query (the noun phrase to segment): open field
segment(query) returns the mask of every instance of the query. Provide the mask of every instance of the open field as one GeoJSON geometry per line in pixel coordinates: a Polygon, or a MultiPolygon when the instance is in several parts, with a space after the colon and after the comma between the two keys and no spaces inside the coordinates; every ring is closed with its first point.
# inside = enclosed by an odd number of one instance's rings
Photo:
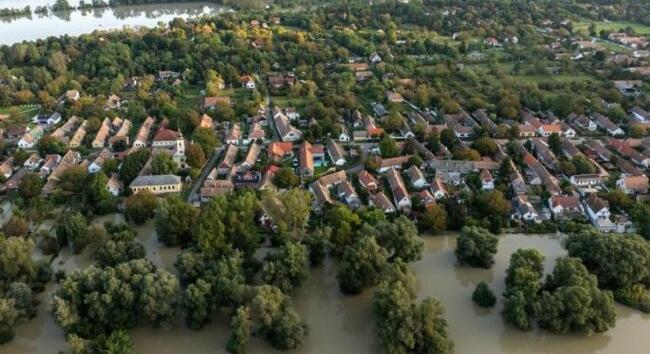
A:
{"type": "Polygon", "coordinates": [[[589,27],[592,23],[596,25],[596,32],[600,32],[601,30],[612,31],[617,31],[631,27],[635,33],[640,34],[650,35],[650,26],[645,25],[631,22],[627,21],[586,21],[582,22],[578,22],[574,23],[574,30],[583,30],[588,31],[589,27]]]}

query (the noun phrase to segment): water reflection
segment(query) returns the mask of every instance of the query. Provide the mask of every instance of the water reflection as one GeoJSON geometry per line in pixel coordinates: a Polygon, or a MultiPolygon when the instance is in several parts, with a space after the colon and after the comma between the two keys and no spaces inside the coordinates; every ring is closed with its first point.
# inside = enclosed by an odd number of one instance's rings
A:
{"type": "MultiPolygon", "coordinates": [[[[117,29],[127,26],[146,26],[151,27],[155,26],[160,22],[168,22],[177,17],[190,18],[206,15],[214,15],[226,11],[224,7],[208,2],[183,2],[179,3],[172,3],[124,6],[112,8],[100,8],[58,12],[51,12],[46,15],[33,14],[25,17],[0,17],[0,30],[3,34],[0,38],[0,44],[11,44],[25,40],[35,40],[51,36],[70,35],[77,35],[91,32],[98,29],[117,29]]],[[[8,7],[6,6],[0,1],[0,7],[8,7]]]]}

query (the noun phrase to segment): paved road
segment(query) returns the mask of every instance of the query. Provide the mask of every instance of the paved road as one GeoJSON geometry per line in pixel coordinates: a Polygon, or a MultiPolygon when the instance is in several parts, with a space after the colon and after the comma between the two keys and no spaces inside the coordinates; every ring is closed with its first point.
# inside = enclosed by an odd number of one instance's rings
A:
{"type": "Polygon", "coordinates": [[[188,196],[187,202],[191,204],[200,201],[199,191],[205,180],[212,169],[216,166],[216,162],[220,159],[224,149],[224,147],[217,148],[212,156],[205,165],[204,168],[198,178],[193,181],[193,185],[191,190],[188,196]]]}

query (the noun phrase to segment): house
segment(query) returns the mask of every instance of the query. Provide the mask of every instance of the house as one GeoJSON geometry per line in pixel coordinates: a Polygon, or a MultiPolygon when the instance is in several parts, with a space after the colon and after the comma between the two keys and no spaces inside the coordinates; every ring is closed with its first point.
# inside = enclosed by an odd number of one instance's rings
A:
{"type": "Polygon", "coordinates": [[[270,160],[274,162],[280,162],[286,158],[293,156],[293,142],[273,142],[267,146],[267,153],[270,160]]]}
{"type": "Polygon", "coordinates": [[[349,142],[351,139],[350,135],[348,134],[347,129],[343,126],[341,126],[340,132],[338,136],[338,141],[341,142],[349,142]]]}
{"type": "Polygon", "coordinates": [[[436,178],[435,177],[430,185],[430,188],[433,195],[436,200],[439,200],[446,197],[447,196],[447,192],[443,182],[441,178],[437,177],[436,178]]]}
{"type": "Polygon", "coordinates": [[[408,156],[401,156],[392,158],[382,159],[379,165],[379,167],[378,171],[381,173],[387,172],[388,170],[397,169],[401,169],[403,164],[405,164],[409,160],[411,156],[407,155],[408,156]]]}
{"type": "Polygon", "coordinates": [[[174,175],[147,175],[145,176],[137,176],[133,181],[130,186],[131,189],[134,194],[145,190],[157,195],[173,193],[180,193],[182,190],[181,177],[174,175]]]}
{"type": "Polygon", "coordinates": [[[379,192],[374,194],[370,194],[368,197],[368,204],[370,207],[374,207],[382,211],[386,214],[395,213],[397,210],[388,198],[383,192],[379,192]]]}
{"type": "Polygon", "coordinates": [[[206,96],[203,100],[203,108],[206,109],[213,109],[219,104],[225,105],[227,106],[231,106],[231,102],[230,97],[226,96],[206,96]]]}
{"type": "Polygon", "coordinates": [[[376,53],[372,53],[369,57],[369,62],[372,64],[378,64],[382,62],[382,58],[375,52],[376,53]]]}
{"type": "Polygon", "coordinates": [[[598,125],[593,121],[586,116],[584,115],[579,115],[573,120],[574,124],[583,129],[585,129],[592,132],[597,130],[598,129],[598,125]]]}
{"type": "Polygon", "coordinates": [[[594,153],[597,157],[606,162],[610,161],[611,151],[606,148],[600,141],[592,139],[588,139],[585,143],[585,146],[594,153]]]}
{"type": "Polygon", "coordinates": [[[306,141],[305,141],[300,145],[299,150],[300,177],[307,178],[313,177],[314,173],[314,162],[312,148],[312,144],[306,141]]]}
{"type": "Polygon", "coordinates": [[[185,167],[185,140],[181,132],[165,128],[160,128],[153,138],[152,147],[157,148],[166,149],[170,152],[175,163],[180,167],[185,167]]]}
{"type": "Polygon", "coordinates": [[[596,124],[602,129],[606,131],[609,134],[613,136],[620,135],[624,135],[624,131],[605,116],[599,113],[594,114],[596,124]]]}
{"type": "Polygon", "coordinates": [[[384,132],[382,128],[377,127],[375,120],[372,116],[367,115],[363,117],[363,122],[364,128],[366,131],[369,138],[381,136],[384,132]]]}
{"type": "Polygon", "coordinates": [[[617,187],[627,194],[647,194],[649,187],[648,177],[646,175],[636,176],[628,176],[622,175],[616,182],[617,187]]]}
{"type": "Polygon", "coordinates": [[[32,123],[40,125],[50,126],[58,124],[61,120],[62,116],[59,112],[55,112],[51,114],[51,115],[39,113],[32,118],[32,123]]]}
{"type": "Polygon", "coordinates": [[[300,113],[294,108],[296,107],[286,107],[284,110],[284,114],[292,121],[296,120],[300,118],[300,113]]]}
{"type": "Polygon", "coordinates": [[[46,155],[43,163],[39,171],[40,176],[45,177],[51,174],[56,167],[57,167],[61,160],[62,159],[60,155],[56,154],[48,154],[50,155],[46,155]]]}
{"type": "Polygon", "coordinates": [[[67,135],[71,133],[74,128],[79,121],[79,117],[73,116],[61,126],[54,131],[51,135],[55,139],[63,144],[67,145],[69,142],[67,135]]]}
{"type": "Polygon", "coordinates": [[[298,141],[302,139],[302,132],[291,125],[287,117],[283,115],[279,115],[274,118],[278,132],[279,132],[281,140],[285,142],[293,142],[298,141]]]}
{"type": "Polygon", "coordinates": [[[107,182],[106,188],[109,192],[109,193],[115,197],[122,193],[123,191],[123,184],[119,179],[116,174],[113,174],[109,179],[107,182]]]}
{"type": "Polygon", "coordinates": [[[412,204],[410,197],[404,184],[403,180],[399,171],[395,169],[389,169],[386,174],[387,179],[392,192],[395,205],[398,210],[408,210],[411,208],[412,204]]]}
{"type": "Polygon", "coordinates": [[[126,119],[120,125],[118,130],[113,136],[109,138],[109,145],[112,146],[119,142],[123,142],[127,147],[129,144],[129,134],[132,124],[130,120],[126,119]]]}
{"type": "Polygon", "coordinates": [[[23,136],[17,143],[18,147],[25,149],[33,148],[40,139],[41,139],[44,134],[44,130],[42,126],[38,126],[23,135],[23,136]]]}
{"type": "Polygon", "coordinates": [[[331,161],[334,165],[338,166],[342,166],[346,164],[345,152],[342,147],[333,140],[329,140],[327,144],[327,151],[331,161]]]}
{"type": "Polygon", "coordinates": [[[146,119],[141,126],[137,134],[133,143],[133,148],[142,148],[147,146],[151,129],[154,123],[154,119],[150,116],[146,118],[146,119]]]}
{"type": "Polygon", "coordinates": [[[537,129],[533,126],[529,124],[516,124],[515,126],[516,128],[519,133],[519,137],[522,138],[534,137],[537,133],[537,129]]]}
{"type": "Polygon", "coordinates": [[[244,160],[241,164],[242,167],[246,169],[251,169],[255,164],[258,158],[261,151],[262,146],[256,143],[252,143],[254,144],[251,144],[249,149],[244,160]]]}
{"type": "Polygon", "coordinates": [[[96,149],[102,148],[106,145],[106,140],[110,132],[110,128],[111,124],[110,120],[107,118],[105,118],[100,127],[100,128],[96,134],[95,138],[91,144],[92,147],[96,149]]]}
{"type": "Polygon", "coordinates": [[[256,88],[256,84],[254,79],[251,76],[247,75],[243,75],[240,80],[242,84],[242,88],[243,87],[249,90],[253,90],[256,88]]]}
{"type": "Polygon", "coordinates": [[[257,141],[263,141],[265,138],[265,131],[262,127],[260,123],[253,123],[250,127],[249,129],[249,133],[247,139],[250,143],[254,143],[257,141]]]}
{"type": "Polygon", "coordinates": [[[561,122],[560,125],[561,131],[560,135],[567,138],[572,139],[576,137],[576,131],[572,128],[566,123],[565,122],[561,122]]]}
{"type": "Polygon", "coordinates": [[[198,127],[210,129],[214,129],[213,118],[206,114],[203,114],[200,120],[198,127]]]}
{"type": "MultiPolygon", "coordinates": [[[[42,193],[45,195],[51,194],[55,189],[64,173],[67,169],[80,163],[81,161],[81,157],[80,153],[72,150],[68,150],[64,156],[60,160],[60,161],[52,170],[43,189],[42,193]]],[[[48,158],[46,155],[46,165],[48,158]]],[[[40,169],[43,170],[43,169],[45,165],[40,169]]]]}
{"type": "Polygon", "coordinates": [[[109,149],[105,148],[98,154],[98,155],[95,159],[88,167],[88,172],[91,173],[96,173],[100,171],[101,171],[105,161],[113,158],[113,154],[109,149]]]}
{"type": "Polygon", "coordinates": [[[286,86],[293,86],[297,80],[296,75],[292,72],[286,72],[284,73],[273,73],[268,75],[269,86],[274,89],[280,89],[286,86]]]}
{"type": "Polygon", "coordinates": [[[207,202],[212,198],[217,196],[226,195],[230,194],[234,192],[234,185],[231,180],[206,180],[202,186],[199,193],[202,202],[207,202]]]}
{"type": "Polygon", "coordinates": [[[569,178],[570,183],[575,186],[579,188],[591,188],[598,185],[602,184],[602,177],[597,174],[580,174],[578,175],[574,175],[569,178]]]}
{"type": "Polygon", "coordinates": [[[233,167],[238,153],[239,149],[236,145],[232,144],[228,144],[224,153],[224,157],[217,167],[217,171],[219,175],[228,175],[233,167]]]}
{"type": "Polygon", "coordinates": [[[636,106],[634,107],[633,107],[631,111],[632,115],[633,118],[641,122],[646,122],[650,121],[650,112],[648,112],[640,107],[636,106]]]}
{"type": "Polygon", "coordinates": [[[78,148],[81,144],[87,133],[86,129],[87,123],[85,119],[80,126],[77,129],[68,143],[68,147],[71,148],[78,148]]]}
{"type": "Polygon", "coordinates": [[[314,182],[309,185],[309,189],[314,196],[314,206],[316,210],[319,210],[321,206],[329,204],[329,205],[334,204],[330,196],[329,191],[327,187],[318,182],[314,182]]]}
{"type": "Polygon", "coordinates": [[[80,98],[80,94],[78,90],[68,90],[65,95],[65,98],[68,100],[72,101],[76,101],[80,98]]]}
{"type": "Polygon", "coordinates": [[[8,158],[0,164],[0,175],[2,175],[5,179],[10,177],[13,173],[14,165],[14,159],[12,158],[8,158]]]}
{"type": "Polygon", "coordinates": [[[481,170],[479,175],[480,181],[481,179],[482,189],[485,190],[493,190],[495,187],[494,180],[491,173],[487,170],[481,170]]]}
{"type": "Polygon", "coordinates": [[[106,111],[119,108],[121,105],[121,99],[118,95],[113,94],[112,95],[108,97],[106,102],[104,108],[106,111]]]}
{"type": "Polygon", "coordinates": [[[359,184],[368,191],[372,193],[372,192],[376,191],[379,187],[379,181],[371,174],[367,171],[363,169],[358,175],[359,184]]]}
{"type": "Polygon", "coordinates": [[[5,134],[7,138],[8,139],[14,141],[18,140],[20,138],[29,131],[29,128],[22,126],[11,125],[6,129],[5,134]]]}
{"type": "Polygon", "coordinates": [[[361,205],[361,201],[358,195],[349,181],[345,180],[337,186],[337,193],[340,199],[344,201],[350,208],[355,209],[361,205]]]}
{"type": "Polygon", "coordinates": [[[561,195],[550,197],[548,202],[550,209],[553,215],[556,219],[567,218],[582,215],[584,211],[582,206],[578,197],[574,196],[562,196],[561,195]]]}
{"type": "Polygon", "coordinates": [[[400,93],[392,91],[388,91],[386,95],[387,97],[387,101],[390,103],[400,103],[404,102],[404,98],[403,97],[400,93]]]}
{"type": "Polygon", "coordinates": [[[610,219],[611,214],[609,208],[609,202],[598,197],[595,193],[591,193],[585,198],[584,205],[588,216],[593,225],[601,232],[611,232],[616,230],[616,226],[610,219]]]}
{"type": "Polygon", "coordinates": [[[539,215],[535,209],[529,201],[527,196],[523,195],[519,195],[514,198],[514,215],[520,219],[525,222],[533,222],[537,223],[541,222],[539,215]]]}
{"type": "Polygon", "coordinates": [[[242,135],[242,131],[240,126],[239,123],[235,123],[232,127],[226,134],[224,140],[226,144],[230,144],[237,145],[241,142],[242,135]]]}
{"type": "Polygon", "coordinates": [[[562,132],[561,126],[558,124],[542,124],[537,130],[538,134],[543,137],[548,137],[552,134],[554,133],[561,134],[562,132]]]}
{"type": "Polygon", "coordinates": [[[24,167],[28,169],[33,170],[39,167],[40,165],[44,160],[36,153],[32,153],[23,164],[24,167]]]}
{"type": "Polygon", "coordinates": [[[455,134],[457,138],[462,139],[466,139],[471,137],[474,131],[474,129],[479,127],[478,123],[472,119],[472,118],[466,111],[461,111],[460,113],[454,114],[445,114],[445,121],[448,126],[453,129],[455,134]]]}
{"type": "Polygon", "coordinates": [[[485,44],[490,47],[494,47],[499,46],[499,43],[497,39],[493,37],[489,37],[484,40],[484,42],[485,44]]]}
{"type": "Polygon", "coordinates": [[[406,172],[409,175],[411,184],[414,188],[420,189],[424,188],[428,186],[428,183],[420,169],[415,165],[413,165],[407,169],[406,172]]]}

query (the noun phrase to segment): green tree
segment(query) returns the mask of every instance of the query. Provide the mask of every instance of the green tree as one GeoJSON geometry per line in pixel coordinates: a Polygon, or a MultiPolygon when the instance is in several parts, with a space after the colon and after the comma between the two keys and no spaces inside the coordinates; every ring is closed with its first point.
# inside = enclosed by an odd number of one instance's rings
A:
{"type": "Polygon", "coordinates": [[[573,163],[576,168],[576,172],[579,174],[591,174],[595,173],[595,168],[593,165],[585,156],[581,155],[576,155],[572,160],[573,163]]]}
{"type": "Polygon", "coordinates": [[[56,229],[56,234],[60,244],[68,243],[70,246],[74,254],[79,254],[90,241],[88,237],[89,234],[88,229],[88,224],[86,218],[78,212],[77,212],[60,219],[56,229]]]}
{"type": "Polygon", "coordinates": [[[21,196],[25,199],[31,199],[40,195],[42,190],[43,185],[43,181],[39,175],[33,172],[29,172],[23,176],[19,183],[18,187],[18,191],[21,196]]]}
{"type": "Polygon", "coordinates": [[[531,249],[519,249],[511,255],[509,267],[506,271],[506,290],[504,293],[504,302],[503,315],[506,322],[520,329],[525,330],[532,328],[532,324],[534,317],[534,305],[537,300],[543,274],[543,265],[544,257],[537,250],[531,249]]]}
{"type": "Polygon", "coordinates": [[[125,185],[129,185],[138,175],[146,163],[149,159],[150,155],[149,151],[146,149],[139,149],[127,155],[123,158],[119,173],[120,180],[124,182],[125,185]]]}
{"type": "Polygon", "coordinates": [[[386,135],[379,141],[379,147],[381,154],[382,158],[389,158],[399,156],[400,152],[394,139],[388,135],[386,135]]]}
{"type": "Polygon", "coordinates": [[[309,258],[312,266],[321,265],[325,258],[332,248],[331,239],[332,229],[329,227],[325,227],[309,232],[306,236],[303,241],[308,248],[309,252],[309,258]]]}
{"type": "Polygon", "coordinates": [[[137,259],[144,259],[146,255],[146,250],[143,245],[136,240],[136,236],[134,232],[128,228],[123,229],[123,230],[110,235],[108,239],[101,243],[96,249],[93,255],[99,266],[104,267],[108,266],[113,267],[121,263],[125,263],[137,259]]]}
{"type": "Polygon", "coordinates": [[[479,227],[467,226],[462,229],[457,241],[457,246],[455,252],[457,260],[460,264],[483,268],[490,268],[494,262],[494,256],[497,252],[498,238],[487,230],[479,227]]]}
{"type": "Polygon", "coordinates": [[[275,287],[267,285],[256,287],[254,296],[249,305],[251,312],[251,316],[257,324],[257,332],[263,338],[269,341],[274,348],[283,350],[294,349],[301,346],[307,333],[307,327],[295,310],[290,298],[279,289],[275,287]]]}
{"type": "Polygon", "coordinates": [[[5,235],[9,237],[23,237],[28,235],[29,231],[29,225],[26,219],[20,216],[16,215],[12,215],[10,219],[6,223],[2,229],[5,235]]]}
{"type": "Polygon", "coordinates": [[[598,289],[596,277],[588,272],[586,268],[578,258],[563,257],[558,259],[553,273],[548,277],[539,300],[535,305],[535,312],[540,326],[555,333],[564,334],[572,332],[587,334],[597,333],[606,331],[615,324],[616,313],[611,292],[598,289]]]}
{"type": "Polygon", "coordinates": [[[554,132],[549,136],[548,141],[548,145],[550,149],[554,154],[559,156],[560,155],[562,151],[560,135],[559,134],[554,132]]]}
{"type": "Polygon", "coordinates": [[[272,222],[277,228],[278,234],[285,239],[290,239],[299,240],[303,237],[311,211],[312,194],[303,189],[296,188],[276,193],[267,193],[262,197],[261,204],[264,211],[270,218],[272,222]]]}
{"type": "Polygon", "coordinates": [[[289,241],[283,244],[280,248],[278,253],[268,254],[262,267],[261,279],[267,284],[272,285],[277,287],[286,293],[290,293],[307,279],[309,274],[309,253],[306,246],[289,241]]]}
{"type": "Polygon", "coordinates": [[[432,234],[438,234],[446,229],[447,219],[447,213],[444,207],[438,204],[436,204],[423,212],[418,219],[418,225],[424,230],[432,234]]]}
{"type": "Polygon", "coordinates": [[[247,307],[243,306],[238,308],[231,321],[230,327],[231,331],[227,341],[226,348],[229,353],[236,354],[244,354],[246,345],[249,339],[252,325],[252,322],[250,316],[250,311],[247,307]]]}
{"type": "Polygon", "coordinates": [[[151,173],[155,175],[159,175],[176,174],[177,166],[172,157],[169,153],[165,152],[160,152],[153,156],[151,163],[151,173]]]}
{"type": "Polygon", "coordinates": [[[218,146],[219,142],[213,130],[209,128],[197,127],[194,131],[192,135],[192,139],[194,143],[198,144],[201,148],[206,156],[211,156],[215,148],[218,146]]]}
{"type": "Polygon", "coordinates": [[[159,200],[155,214],[155,224],[156,232],[160,241],[164,243],[168,246],[184,246],[190,243],[192,239],[192,227],[196,221],[200,211],[190,205],[177,196],[172,196],[159,200]]]}
{"type": "Polygon", "coordinates": [[[109,336],[105,338],[101,338],[96,341],[98,345],[97,351],[101,353],[118,354],[136,354],[132,342],[126,330],[117,330],[112,332],[109,336]]]}
{"type": "Polygon", "coordinates": [[[300,179],[295,173],[292,167],[281,167],[275,174],[273,178],[273,183],[279,188],[284,189],[297,187],[300,183],[300,179]]]}
{"type": "Polygon", "coordinates": [[[489,288],[488,284],[481,280],[477,285],[472,295],[472,300],[478,305],[482,307],[493,307],[496,303],[496,298],[494,294],[490,288],[489,288]]]}
{"type": "Polygon", "coordinates": [[[186,161],[188,165],[194,168],[202,168],[206,161],[206,156],[203,150],[199,144],[189,143],[186,147],[185,151],[186,161]]]}
{"type": "Polygon", "coordinates": [[[485,156],[493,156],[498,151],[498,147],[494,140],[488,137],[482,137],[477,139],[473,142],[472,147],[482,155],[485,156]]]}
{"type": "Polygon", "coordinates": [[[374,285],[379,282],[381,272],[387,262],[388,256],[388,252],[380,246],[373,237],[367,236],[361,236],[352,246],[347,248],[343,254],[338,272],[337,277],[341,291],[346,294],[357,294],[361,292],[364,287],[374,285]]]}
{"type": "Polygon", "coordinates": [[[419,240],[417,228],[413,222],[402,214],[391,222],[385,221],[378,223],[370,230],[366,228],[361,232],[365,235],[375,235],[378,243],[388,251],[389,260],[392,261],[398,258],[406,262],[412,262],[421,259],[423,250],[423,243],[419,240]]]}
{"type": "Polygon", "coordinates": [[[67,146],[59,141],[55,138],[50,135],[48,135],[41,138],[36,144],[36,148],[40,156],[45,156],[49,154],[58,154],[63,155],[67,150],[67,146]]]}
{"type": "Polygon", "coordinates": [[[124,213],[127,219],[137,224],[141,224],[150,218],[154,217],[157,203],[157,200],[155,195],[149,191],[143,190],[128,197],[124,203],[124,213]]]}
{"type": "Polygon", "coordinates": [[[19,317],[18,313],[15,307],[15,303],[13,299],[0,298],[0,344],[4,344],[12,340],[15,336],[15,326],[17,325],[19,317]]]}

